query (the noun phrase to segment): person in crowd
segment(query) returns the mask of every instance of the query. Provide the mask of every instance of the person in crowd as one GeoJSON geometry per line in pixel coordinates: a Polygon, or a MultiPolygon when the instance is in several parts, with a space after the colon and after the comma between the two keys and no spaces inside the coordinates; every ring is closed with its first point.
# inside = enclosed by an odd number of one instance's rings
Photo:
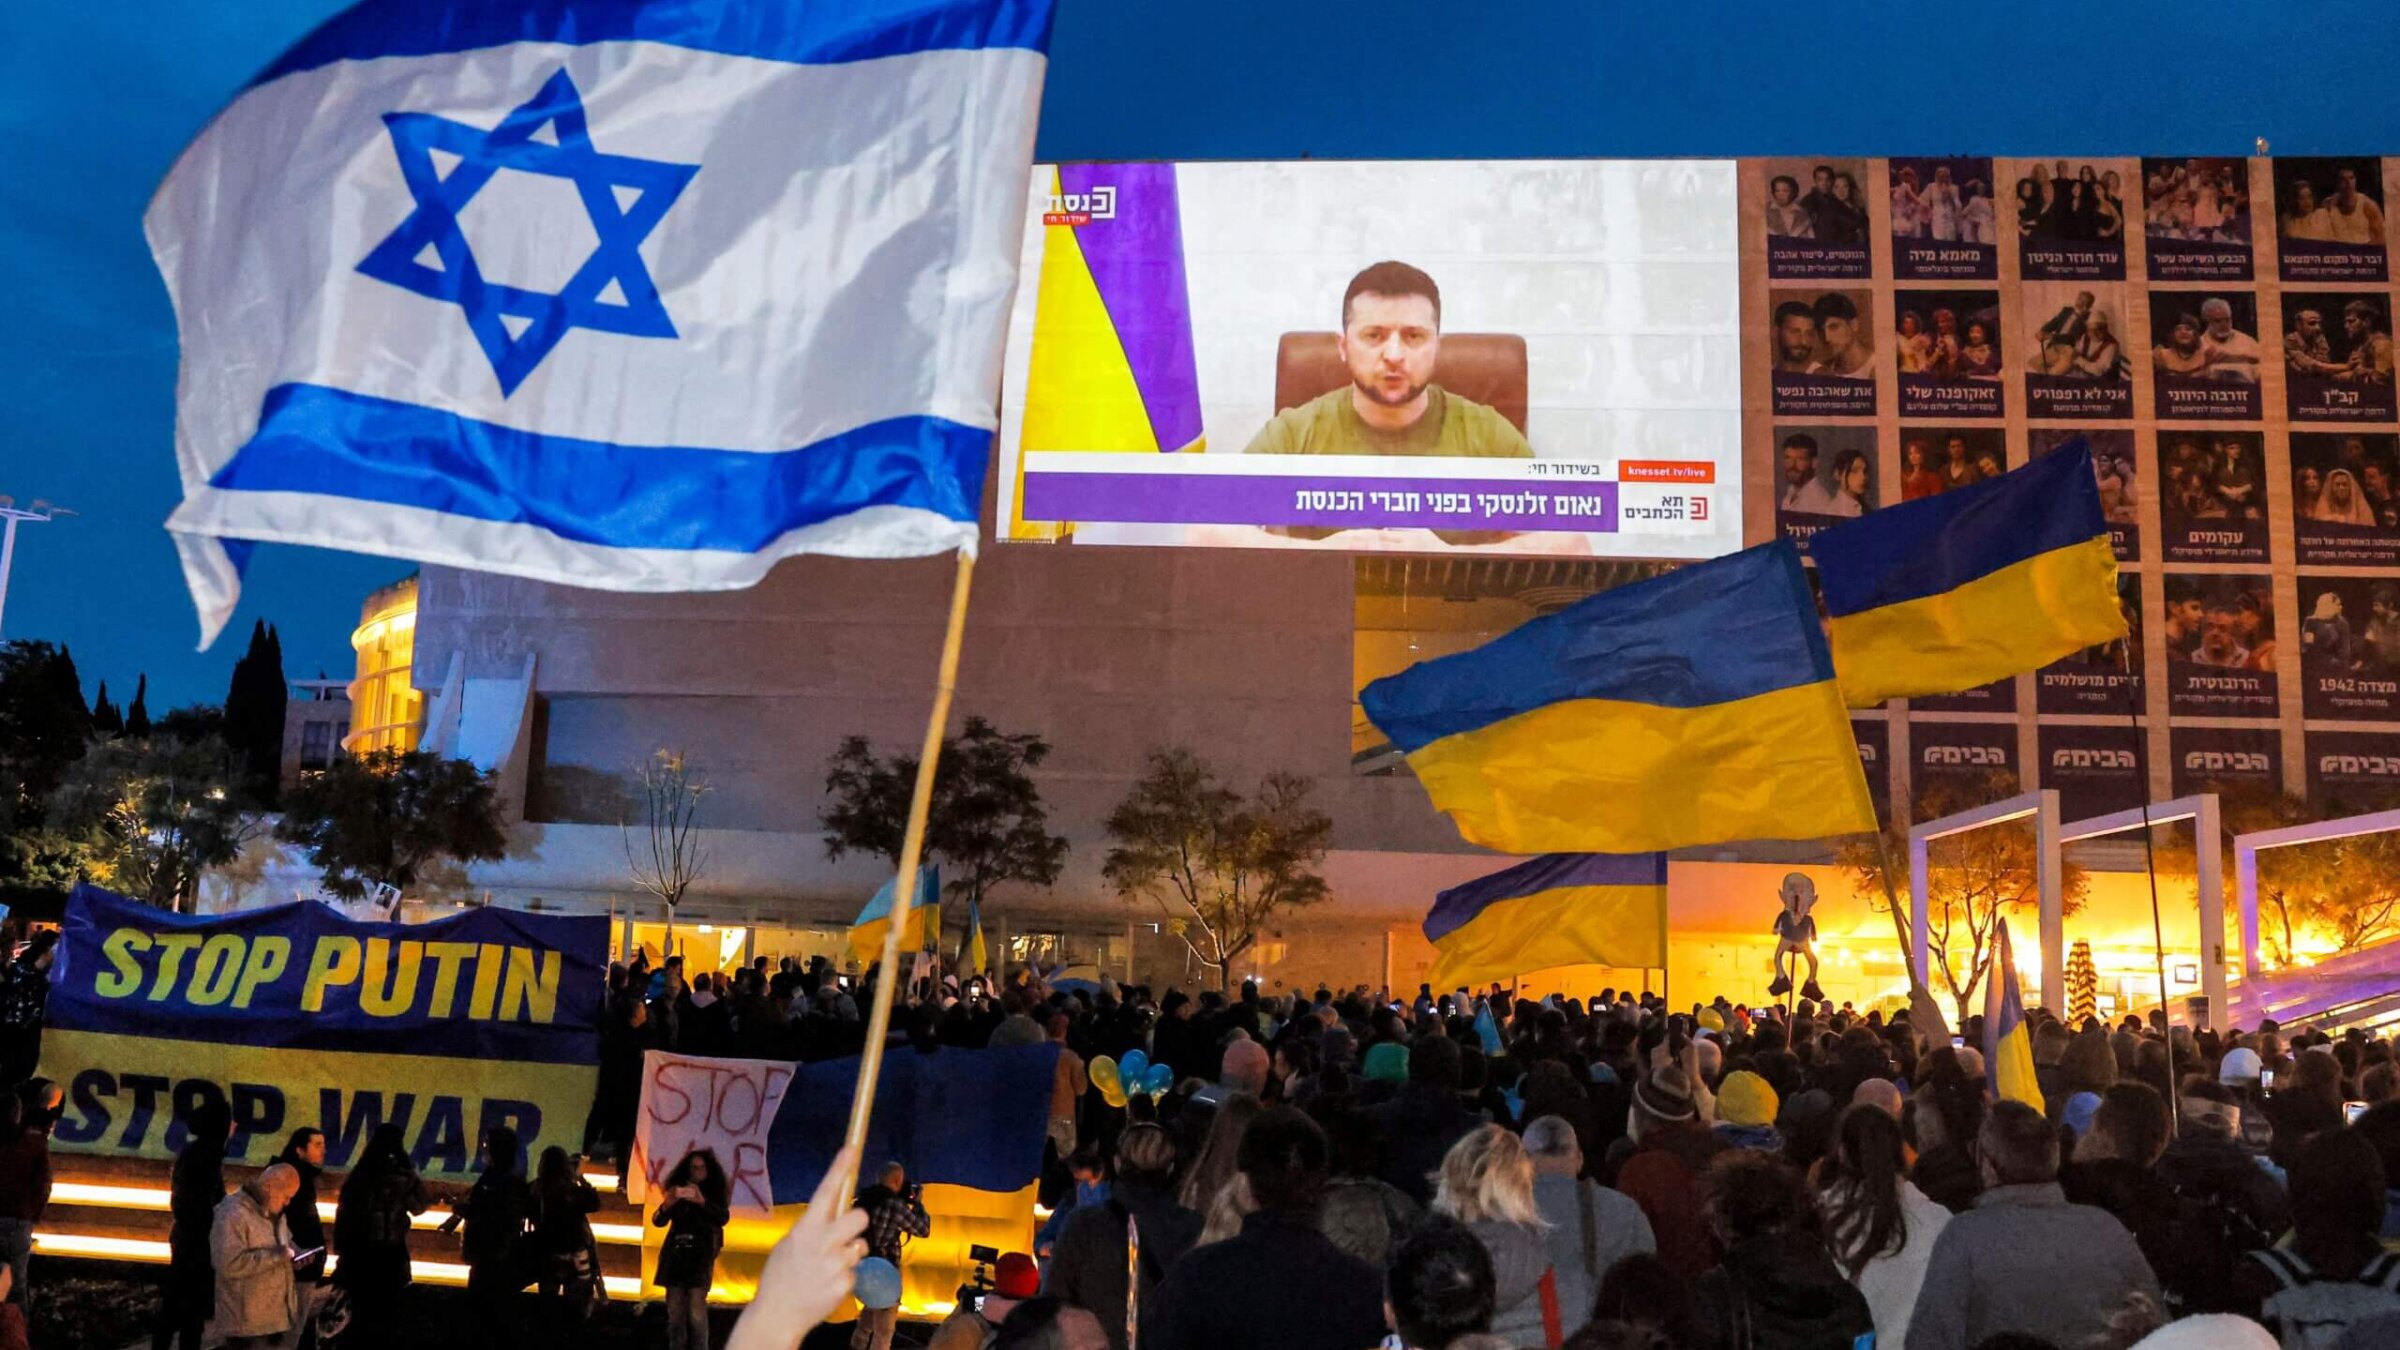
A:
{"type": "Polygon", "coordinates": [[[1704,1330],[1700,1346],[1717,1350],[1801,1350],[1852,1345],[1874,1331],[1873,1315],[1863,1295],[1845,1277],[1808,1223],[1809,1203],[1798,1177],[1771,1157],[1754,1150],[1733,1149],[1712,1161],[1705,1183],[1707,1221],[1725,1253],[1721,1262],[1694,1282],[1695,1300],[1704,1330]]]}
{"type": "Polygon", "coordinates": [[[49,972],[56,957],[57,929],[43,929],[34,935],[0,975],[0,1085],[13,1085],[25,1081],[38,1065],[50,983],[49,972]]]}
{"type": "Polygon", "coordinates": [[[1443,1215],[1435,1215],[1402,1241],[1393,1251],[1386,1277],[1386,1303],[1395,1343],[1404,1350],[1462,1350],[1485,1339],[1491,1331],[1495,1300],[1495,1273],[1486,1246],[1463,1225],[1443,1215]]]}
{"type": "Polygon", "coordinates": [[[1717,1090],[1715,1134],[1729,1147],[1744,1148],[1771,1154],[1782,1152],[1784,1141],[1775,1124],[1780,1104],[1776,1090],[1762,1077],[1745,1069],[1725,1075],[1717,1090]]]}
{"type": "Polygon", "coordinates": [[[217,1207],[226,1197],[224,1165],[233,1123],[229,1108],[219,1099],[200,1102],[183,1119],[185,1141],[177,1156],[171,1173],[169,1256],[152,1336],[152,1350],[166,1350],[171,1341],[181,1350],[200,1350],[203,1327],[214,1306],[215,1278],[210,1241],[217,1207]]]}
{"type": "Polygon", "coordinates": [[[1632,1150],[1617,1172],[1617,1187],[1639,1206],[1652,1229],[1659,1257],[1681,1278],[1695,1278],[1715,1264],[1719,1253],[1701,1215],[1699,1179],[1713,1157],[1727,1147],[1700,1119],[1689,1076],[1678,1065],[1661,1064],[1637,1085],[1628,1124],[1632,1150]]]}
{"type": "Polygon", "coordinates": [[[279,1163],[266,1167],[231,1195],[223,1196],[213,1213],[209,1244],[214,1271],[213,1328],[230,1350],[254,1346],[276,1346],[299,1324],[300,1305],[295,1281],[291,1236],[283,1215],[299,1189],[299,1177],[292,1167],[279,1163]]]}
{"type": "Polygon", "coordinates": [[[1222,1100],[1208,1123],[1207,1132],[1184,1179],[1179,1196],[1180,1204],[1206,1218],[1236,1176],[1239,1142],[1245,1130],[1264,1108],[1256,1098],[1247,1094],[1235,1094],[1222,1100]]]}
{"type": "Polygon", "coordinates": [[[1099,1350],[1107,1344],[1101,1327],[1091,1313],[1048,1296],[1036,1296],[1015,1304],[995,1329],[991,1345],[994,1350],[1099,1350]]]}
{"type": "Polygon", "coordinates": [[[1384,1132],[1388,1160],[1382,1178],[1420,1204],[1432,1202],[1432,1179],[1452,1145],[1486,1120],[1460,1103],[1462,1051],[1458,1042],[1435,1030],[1419,1035],[1408,1047],[1407,1084],[1390,1100],[1368,1109],[1369,1116],[1384,1132]]]}
{"type": "Polygon", "coordinates": [[[2071,1163],[2062,1169],[2061,1185],[2069,1202],[2094,1206],[2113,1214],[2133,1235],[2160,1282],[2171,1308],[2190,1307],[2207,1296],[2206,1282],[2225,1276],[2223,1261],[2210,1262],[2209,1238],[2184,1201],[2155,1170],[2171,1139],[2167,1102],[2145,1082],[2120,1082],[2108,1087],[2074,1146],[2071,1163]]]}
{"type": "Polygon", "coordinates": [[[486,1131],[481,1147],[482,1170],[466,1195],[457,1201],[441,1228],[446,1234],[463,1224],[462,1259],[469,1269],[468,1290],[477,1336],[486,1344],[504,1345],[514,1339],[513,1296],[532,1280],[524,1236],[535,1212],[531,1188],[519,1168],[519,1141],[516,1130],[502,1125],[486,1131]]]}
{"type": "MultiPolygon", "coordinates": [[[[922,1201],[921,1188],[908,1182],[905,1166],[896,1160],[883,1165],[876,1184],[861,1191],[855,1205],[869,1214],[867,1252],[900,1267],[907,1241],[931,1235],[931,1219],[922,1201]]],[[[850,1341],[851,1350],[888,1350],[897,1325],[897,1307],[863,1310],[850,1341]]],[[[705,1309],[705,1283],[701,1291],[703,1313],[705,1309]]]]}
{"type": "MultiPolygon", "coordinates": [[[[662,1198],[651,1219],[652,1226],[668,1229],[659,1252],[652,1282],[665,1291],[669,1350],[710,1350],[707,1298],[730,1213],[728,1181],[713,1149],[697,1148],[687,1151],[661,1183],[662,1198]]],[[[888,1345],[888,1336],[875,1350],[888,1345]]]]}
{"type": "Polygon", "coordinates": [[[1620,1192],[1604,1187],[1584,1174],[1586,1161],[1574,1128],[1562,1116],[1538,1116],[1528,1124],[1522,1139],[1534,1169],[1533,1193],[1537,1212],[1544,1225],[1551,1266],[1555,1273],[1559,1307],[1568,1311],[1570,1324],[1589,1310],[1604,1274],[1626,1255],[1655,1253],[1656,1243],[1648,1220],[1638,1204],[1620,1192]]]}
{"type": "Polygon", "coordinates": [[[1985,1189],[1971,1210],[1954,1217],[1934,1242],[1908,1334],[1907,1350],[1969,1350],[2002,1333],[2018,1333],[2061,1345],[2079,1345],[2107,1333],[2110,1318],[2133,1294],[2159,1299],[2157,1280],[2131,1234],[2113,1216],[2093,1207],[2068,1203],[2057,1179],[2060,1162],[2059,1134],[2041,1112],[2012,1099],[1993,1103],[1976,1140],[1985,1189]]]}
{"type": "Polygon", "coordinates": [[[581,1175],[579,1160],[554,1144],[543,1150],[533,1183],[532,1272],[541,1303],[543,1334],[554,1342],[565,1340],[571,1328],[587,1319],[604,1295],[590,1216],[600,1208],[597,1190],[581,1175]]]}
{"type": "Polygon", "coordinates": [[[1813,1182],[1825,1240],[1838,1267],[1866,1298],[1879,1343],[1906,1347],[1910,1323],[1933,1247],[1952,1217],[1950,1211],[1924,1195],[1906,1175],[1906,1144],[1898,1117],[1873,1102],[1861,1102],[1842,1113],[1832,1148],[1816,1167],[1813,1182]]]}
{"type": "Polygon", "coordinates": [[[28,1324],[23,1306],[15,1300],[15,1286],[12,1268],[0,1264],[0,1350],[31,1350],[28,1324]]]}
{"type": "Polygon", "coordinates": [[[768,1253],[757,1289],[737,1320],[723,1350],[798,1350],[805,1337],[851,1297],[857,1264],[867,1254],[864,1236],[870,1218],[865,1210],[842,1203],[841,1188],[859,1165],[857,1149],[845,1146],[830,1163],[802,1215],[768,1253]]]}
{"type": "Polygon", "coordinates": [[[0,1097],[0,1260],[13,1269],[11,1298],[21,1306],[25,1303],[34,1228],[47,1209],[53,1187],[46,1097],[55,1086],[42,1078],[25,1083],[18,1091],[0,1097]]]}
{"type": "Polygon", "coordinates": [[[637,1121],[644,1053],[656,1043],[646,1001],[630,988],[612,998],[603,1030],[597,1093],[586,1146],[605,1140],[614,1152],[621,1195],[631,1174],[633,1141],[637,1121]]]}
{"type": "Polygon", "coordinates": [[[1534,1200],[1532,1164],[1519,1137],[1500,1125],[1486,1124],[1460,1139],[1445,1157],[1439,1173],[1433,1210],[1466,1225],[1490,1253],[1495,1282],[1492,1332],[1515,1345],[1554,1343],[1558,1335],[1544,1339],[1546,1326],[1560,1335],[1582,1325],[1582,1309],[1567,1318],[1552,1273],[1545,1227],[1534,1200]]]}
{"type": "Polygon", "coordinates": [[[1417,1224],[1425,1210],[1414,1199],[1381,1178],[1389,1156],[1382,1130],[1357,1109],[1342,1104],[1312,1113],[1328,1136],[1331,1175],[1319,1217],[1320,1228],[1338,1248],[1376,1268],[1383,1268],[1393,1246],[1417,1224]]]}
{"type": "Polygon", "coordinates": [[[334,1231],[335,1285],[347,1293],[352,1307],[351,1335],[369,1346],[397,1346],[406,1294],[412,1278],[408,1241],[412,1218],[430,1208],[432,1201],[407,1151],[404,1132],[398,1124],[378,1125],[339,1191],[334,1231]]]}
{"type": "Polygon", "coordinates": [[[2245,1305],[2289,1347],[2333,1346],[2353,1323],[2381,1315],[2400,1313],[2400,1255],[2388,1251],[2378,1239],[2384,1216],[2384,1170],[2373,1144],[2354,1130],[2338,1128],[2313,1134],[2295,1151],[2289,1173],[2293,1223],[2289,1244],[2251,1252],[2235,1277],[2245,1305]]]}
{"type": "Polygon", "coordinates": [[[1116,1138],[1115,1179],[1107,1202],[1077,1209],[1063,1227],[1043,1276],[1045,1291],[1098,1317],[1112,1350],[1127,1350],[1126,1306],[1129,1290],[1136,1295],[1141,1342],[1151,1340],[1159,1287],[1169,1269],[1198,1242],[1203,1216],[1177,1202],[1172,1188],[1178,1152],[1171,1135],[1155,1122],[1131,1124],[1116,1138]],[[1128,1248],[1134,1234],[1140,1239],[1130,1264],[1128,1248]]]}
{"type": "Polygon", "coordinates": [[[1315,1219],[1327,1178],[1327,1145],[1321,1129],[1294,1108],[1278,1107],[1264,1111],[1243,1134],[1236,1163],[1255,1208],[1234,1238],[1190,1251],[1169,1272],[1159,1292],[1160,1314],[1153,1350],[1211,1350],[1238,1345],[1257,1350],[1315,1350],[1329,1346],[1372,1346],[1385,1334],[1381,1277],[1376,1270],[1339,1250],[1318,1230],[1315,1219]]]}
{"type": "Polygon", "coordinates": [[[307,1325],[322,1301],[328,1244],[322,1217],[318,1210],[318,1182],[324,1167],[326,1144],[323,1132],[312,1127],[301,1127],[291,1133],[276,1161],[293,1169],[298,1189],[283,1214],[295,1252],[293,1272],[300,1308],[300,1324],[307,1325]]]}

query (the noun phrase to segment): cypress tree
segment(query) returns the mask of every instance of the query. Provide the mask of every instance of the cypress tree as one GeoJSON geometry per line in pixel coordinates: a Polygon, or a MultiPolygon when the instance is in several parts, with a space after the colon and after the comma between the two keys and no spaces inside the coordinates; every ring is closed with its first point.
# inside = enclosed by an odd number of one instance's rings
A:
{"type": "Polygon", "coordinates": [[[148,739],[152,733],[152,724],[146,705],[146,672],[138,677],[136,693],[125,714],[125,734],[132,739],[148,739]]]}

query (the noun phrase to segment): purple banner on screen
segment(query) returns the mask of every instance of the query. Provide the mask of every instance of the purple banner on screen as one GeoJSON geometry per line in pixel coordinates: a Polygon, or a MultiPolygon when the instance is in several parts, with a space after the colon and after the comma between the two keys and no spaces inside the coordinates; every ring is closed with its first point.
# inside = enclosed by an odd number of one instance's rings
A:
{"type": "Polygon", "coordinates": [[[1299,526],[1342,529],[1411,528],[1609,533],[1618,527],[1618,484],[1612,481],[1385,478],[1326,476],[1059,472],[1027,472],[1023,511],[1027,520],[1192,525],[1299,526]]]}

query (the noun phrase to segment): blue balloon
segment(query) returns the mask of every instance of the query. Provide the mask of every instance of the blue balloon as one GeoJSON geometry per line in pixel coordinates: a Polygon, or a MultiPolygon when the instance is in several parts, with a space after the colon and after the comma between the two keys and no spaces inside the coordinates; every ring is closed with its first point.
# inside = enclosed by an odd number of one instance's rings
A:
{"type": "Polygon", "coordinates": [[[1162,1096],[1173,1089],[1175,1079],[1173,1070],[1166,1064],[1151,1064],[1145,1074],[1142,1086],[1144,1092],[1154,1097],[1162,1096]]]}
{"type": "Polygon", "coordinates": [[[854,1295],[865,1308],[877,1310],[893,1308],[899,1304],[902,1290],[901,1275],[896,1266],[886,1259],[870,1256],[859,1263],[854,1270],[854,1295]]]}
{"type": "Polygon", "coordinates": [[[1120,1076],[1130,1090],[1145,1081],[1145,1075],[1151,1063],[1149,1057],[1143,1050],[1136,1048],[1125,1053],[1118,1061],[1120,1076]]]}

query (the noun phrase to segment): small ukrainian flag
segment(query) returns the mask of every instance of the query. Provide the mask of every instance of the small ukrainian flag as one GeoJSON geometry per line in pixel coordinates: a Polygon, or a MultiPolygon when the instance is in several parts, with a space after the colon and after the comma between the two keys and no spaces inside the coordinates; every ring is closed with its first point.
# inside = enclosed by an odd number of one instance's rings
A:
{"type": "Polygon", "coordinates": [[[1666,856],[1656,852],[1635,855],[1557,854],[1543,856],[1441,892],[1422,929],[1439,954],[1427,981],[1436,989],[1449,990],[1514,979],[1529,972],[1583,962],[1624,968],[1663,968],[1666,964],[1666,856]]]}
{"type": "MultiPolygon", "coordinates": [[[[937,865],[927,864],[920,868],[912,904],[906,916],[899,949],[903,954],[936,949],[940,933],[939,874],[937,865]]],[[[896,900],[896,876],[881,887],[862,910],[849,931],[849,952],[863,968],[880,960],[884,938],[896,900]]]]}
{"type": "Polygon", "coordinates": [[[2074,652],[2123,637],[2128,631],[2116,590],[2117,565],[2091,467],[2088,443],[2079,437],[2025,466],[1987,482],[1887,508],[1816,534],[1810,542],[1829,619],[1828,631],[1843,699],[1852,707],[1872,707],[1892,698],[1957,692],[2047,665],[2074,652]]]}
{"type": "Polygon", "coordinates": [[[1988,969],[1984,1019],[1984,1050],[1987,1074],[1996,1099],[2014,1100],[2044,1111],[2046,1102],[2038,1084],[2013,953],[2006,922],[2003,918],[1996,925],[1994,957],[1988,969]]]}
{"type": "Polygon", "coordinates": [[[1874,830],[1876,823],[1846,711],[1835,686],[1831,659],[1795,547],[1781,540],[1601,593],[1534,620],[1474,650],[1425,662],[1367,685],[1360,698],[1368,717],[1402,750],[1436,806],[1451,816],[1466,840],[1504,853],[1639,853],[1734,840],[1815,838],[1874,830]]]}

